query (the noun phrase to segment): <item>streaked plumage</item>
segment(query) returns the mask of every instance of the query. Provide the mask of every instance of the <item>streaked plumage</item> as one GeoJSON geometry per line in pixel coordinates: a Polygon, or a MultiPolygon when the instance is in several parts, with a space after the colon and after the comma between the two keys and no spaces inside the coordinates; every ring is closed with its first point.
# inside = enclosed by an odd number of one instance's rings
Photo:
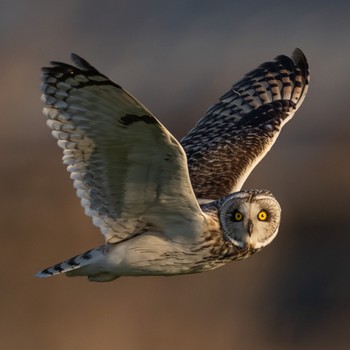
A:
{"type": "Polygon", "coordinates": [[[304,54],[297,48],[293,54],[293,59],[282,55],[276,57],[275,61],[265,63],[249,73],[220,98],[220,102],[210,107],[206,114],[181,142],[187,154],[189,171],[194,191],[197,197],[214,199],[232,192],[239,191],[246,179],[254,168],[270,149],[277,138],[283,126],[290,120],[305,98],[309,84],[308,65],[304,54]]]}
{"type": "Polygon", "coordinates": [[[76,67],[53,61],[51,67],[43,68],[42,89],[48,126],[64,151],[63,161],[66,165],[85,211],[105,236],[106,244],[40,272],[37,276],[44,277],[63,272],[70,276],[87,275],[91,281],[108,281],[124,275],[168,275],[199,272],[218,267],[230,260],[242,259],[261,249],[272,241],[277,233],[280,221],[280,206],[271,193],[264,190],[240,191],[245,179],[274,143],[282,127],[293,115],[304,99],[308,85],[308,64],[302,52],[296,48],[292,57],[279,56],[272,62],[265,63],[248,74],[223,96],[218,104],[214,105],[182,141],[182,147],[169,132],[140,102],[77,55],[71,55],[76,67]]]}

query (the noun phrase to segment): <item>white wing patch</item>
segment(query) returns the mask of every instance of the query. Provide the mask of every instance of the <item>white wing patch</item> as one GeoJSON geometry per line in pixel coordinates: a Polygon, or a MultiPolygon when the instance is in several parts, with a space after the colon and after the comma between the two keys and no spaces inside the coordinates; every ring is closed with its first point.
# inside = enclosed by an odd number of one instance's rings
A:
{"type": "MultiPolygon", "coordinates": [[[[179,222],[185,222],[191,226],[196,226],[203,222],[203,215],[193,193],[188,173],[186,156],[181,146],[158,120],[140,103],[124,90],[101,74],[80,57],[73,56],[74,61],[81,69],[61,63],[53,62],[53,67],[43,69],[42,85],[43,99],[46,105],[43,112],[48,118],[47,122],[60,147],[64,149],[63,161],[66,165],[86,214],[92,217],[94,224],[99,227],[108,242],[116,242],[143,232],[153,226],[166,231],[165,227],[175,226],[174,233],[179,222]]],[[[184,236],[190,232],[181,232],[184,236]]]]}

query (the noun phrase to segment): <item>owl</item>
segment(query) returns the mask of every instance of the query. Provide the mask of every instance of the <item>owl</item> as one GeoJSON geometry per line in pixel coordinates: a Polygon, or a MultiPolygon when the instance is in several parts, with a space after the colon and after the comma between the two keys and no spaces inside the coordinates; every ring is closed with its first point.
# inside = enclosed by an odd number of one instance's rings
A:
{"type": "Polygon", "coordinates": [[[121,276],[174,275],[203,272],[219,267],[230,261],[247,258],[267,245],[277,236],[281,218],[281,207],[270,191],[258,189],[241,190],[246,178],[273,145],[282,128],[293,116],[304,100],[309,84],[308,62],[301,50],[296,48],[291,57],[281,55],[248,73],[220,98],[218,103],[210,107],[194,128],[179,143],[151,112],[122,87],[113,82],[78,55],[72,54],[73,65],[51,61],[51,67],[43,68],[41,89],[45,106],[43,112],[53,135],[63,150],[63,159],[85,212],[105,237],[104,244],[41,271],[36,276],[45,277],[60,274],[71,276],[87,276],[90,281],[111,281],[121,276]]]}

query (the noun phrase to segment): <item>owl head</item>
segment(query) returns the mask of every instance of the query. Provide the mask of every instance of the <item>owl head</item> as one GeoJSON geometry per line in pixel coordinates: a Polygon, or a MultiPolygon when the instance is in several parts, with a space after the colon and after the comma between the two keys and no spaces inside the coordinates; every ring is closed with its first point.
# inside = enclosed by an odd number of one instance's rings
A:
{"type": "Polygon", "coordinates": [[[262,190],[249,190],[247,191],[242,191],[231,194],[224,199],[220,211],[220,220],[226,239],[230,240],[235,246],[244,249],[260,249],[267,245],[274,239],[278,232],[281,218],[281,209],[279,204],[270,191],[262,190]]]}

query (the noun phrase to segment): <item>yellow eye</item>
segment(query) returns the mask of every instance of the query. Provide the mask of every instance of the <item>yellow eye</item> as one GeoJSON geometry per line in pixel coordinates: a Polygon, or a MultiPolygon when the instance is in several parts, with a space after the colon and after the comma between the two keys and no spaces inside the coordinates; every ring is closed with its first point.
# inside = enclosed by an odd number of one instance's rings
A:
{"type": "Polygon", "coordinates": [[[243,218],[243,214],[238,211],[235,211],[233,215],[234,221],[239,222],[240,220],[241,222],[243,218]]]}
{"type": "Polygon", "coordinates": [[[261,210],[258,214],[258,219],[261,221],[266,221],[268,216],[267,212],[265,210],[261,210]]]}

